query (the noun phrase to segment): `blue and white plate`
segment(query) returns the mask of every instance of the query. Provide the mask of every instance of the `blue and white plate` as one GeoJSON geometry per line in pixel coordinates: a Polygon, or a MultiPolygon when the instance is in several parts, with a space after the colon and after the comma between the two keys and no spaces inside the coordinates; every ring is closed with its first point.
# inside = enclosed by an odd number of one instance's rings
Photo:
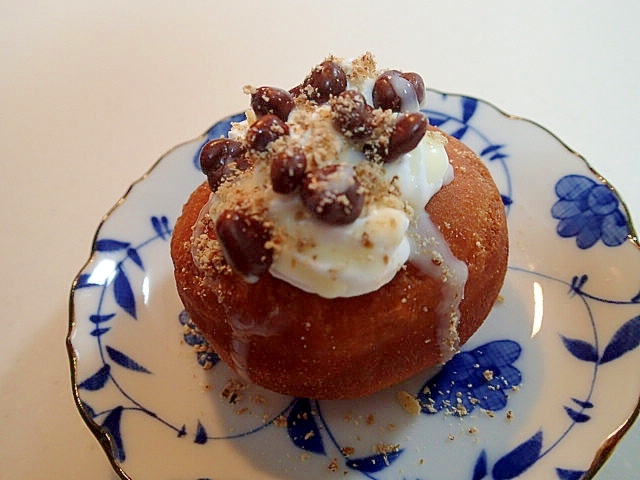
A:
{"type": "Polygon", "coordinates": [[[488,320],[453,359],[438,372],[426,372],[403,384],[358,401],[320,401],[282,396],[239,381],[193,330],[175,291],[169,247],[172,228],[189,193],[205,179],[196,166],[199,149],[207,139],[225,134],[233,117],[220,122],[205,135],[169,151],[106,216],[93,241],[93,253],[73,284],[68,342],[76,403],[83,418],[104,448],[116,472],[124,479],[313,479],[342,478],[388,480],[577,479],[591,478],[638,414],[640,349],[640,251],[629,213],[611,186],[577,155],[546,130],[533,123],[506,115],[490,105],[472,98],[429,91],[426,111],[433,123],[470,145],[488,165],[501,191],[508,212],[511,246],[508,273],[501,297],[488,320]],[[417,411],[402,408],[399,396],[417,411]]]}

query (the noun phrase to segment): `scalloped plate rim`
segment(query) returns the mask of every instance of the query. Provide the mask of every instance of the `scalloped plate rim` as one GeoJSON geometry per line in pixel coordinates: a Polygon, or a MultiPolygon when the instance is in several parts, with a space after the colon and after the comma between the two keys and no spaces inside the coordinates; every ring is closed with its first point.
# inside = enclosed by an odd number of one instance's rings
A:
{"type": "MultiPolygon", "coordinates": [[[[104,225],[115,211],[125,203],[133,190],[150,176],[159,164],[163,162],[167,156],[184,146],[197,141],[204,141],[210,128],[230,116],[226,116],[213,123],[207,130],[189,140],[184,141],[168,149],[137,179],[133,181],[122,195],[101,218],[92,239],[89,256],[78,271],[71,284],[68,304],[69,314],[68,328],[65,339],[65,344],[68,356],[73,396],[76,408],[87,427],[97,439],[114,471],[122,480],[134,480],[123,469],[113,453],[113,439],[111,434],[103,430],[87,415],[78,391],[77,370],[78,359],[73,344],[73,338],[76,322],[74,311],[74,296],[80,275],[89,265],[97,254],[96,243],[104,225]]],[[[628,241],[640,251],[640,244],[629,209],[617,190],[603,175],[594,168],[584,156],[572,148],[548,128],[533,120],[506,112],[492,103],[480,98],[463,94],[427,88],[428,92],[444,96],[473,99],[489,107],[506,119],[526,123],[544,132],[574,157],[581,162],[604,184],[613,192],[623,208],[627,218],[629,229],[628,241]]],[[[640,415],[640,394],[637,405],[629,417],[601,443],[588,470],[582,480],[589,480],[593,478],[613,452],[618,443],[634,424],[640,415]]]]}

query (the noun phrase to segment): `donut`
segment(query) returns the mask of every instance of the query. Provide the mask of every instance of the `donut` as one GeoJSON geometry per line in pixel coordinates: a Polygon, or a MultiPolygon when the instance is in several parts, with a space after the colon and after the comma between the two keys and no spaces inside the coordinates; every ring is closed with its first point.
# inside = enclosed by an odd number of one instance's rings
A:
{"type": "MultiPolygon", "coordinates": [[[[507,268],[508,242],[505,209],[500,194],[488,170],[474,152],[458,140],[431,126],[415,107],[422,104],[424,87],[418,75],[375,70],[369,53],[349,63],[332,57],[315,68],[300,86],[288,91],[251,89],[252,106],[244,123],[233,128],[229,139],[218,139],[204,146],[200,159],[207,179],[190,195],[174,228],[171,247],[177,291],[191,319],[223,361],[242,378],[276,392],[301,397],[324,399],[356,398],[372,394],[449,360],[482,324],[498,298],[507,268]],[[425,206],[416,209],[407,199],[408,184],[388,173],[397,162],[413,161],[416,151],[431,142],[433,152],[440,148],[448,166],[425,206]],[[291,145],[295,132],[293,112],[305,109],[317,118],[320,105],[326,122],[359,156],[359,161],[324,161],[337,155],[327,147],[326,129],[314,134],[322,143],[291,145]],[[392,92],[397,75],[403,75],[400,83],[415,91],[409,102],[392,92]],[[361,77],[372,78],[370,95],[359,95],[354,85],[368,85],[361,77]],[[294,209],[290,222],[279,227],[279,215],[288,208],[294,209]],[[344,232],[357,233],[357,242],[346,241],[344,232]],[[323,271],[324,254],[333,263],[323,271]],[[339,246],[323,246],[337,238],[339,246]],[[399,232],[396,244],[388,239],[399,232]],[[336,266],[356,262],[342,270],[336,266]]],[[[304,131],[315,128],[304,122],[304,131]]]]}

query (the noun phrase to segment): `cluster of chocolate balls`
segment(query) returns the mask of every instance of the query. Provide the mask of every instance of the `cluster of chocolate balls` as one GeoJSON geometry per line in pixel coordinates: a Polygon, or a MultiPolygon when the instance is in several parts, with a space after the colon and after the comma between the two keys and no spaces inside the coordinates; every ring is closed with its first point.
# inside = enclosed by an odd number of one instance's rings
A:
{"type": "MultiPolygon", "coordinates": [[[[406,109],[406,105],[418,106],[423,100],[425,92],[423,80],[418,74],[388,70],[379,75],[373,86],[372,95],[373,105],[369,105],[363,95],[356,90],[347,89],[347,76],[341,65],[328,59],[314,68],[301,84],[288,91],[283,89],[265,86],[254,89],[251,93],[251,107],[257,119],[249,126],[244,141],[221,138],[210,141],[203,146],[200,155],[200,165],[213,192],[223,183],[252,168],[256,154],[264,154],[274,140],[289,134],[288,118],[299,96],[316,104],[330,103],[332,125],[371,161],[389,163],[414,149],[425,135],[428,125],[427,117],[415,108],[406,109]],[[381,113],[389,110],[398,113],[381,136],[379,127],[381,113]]],[[[346,164],[335,163],[311,168],[303,150],[293,147],[269,155],[271,184],[273,191],[279,194],[299,193],[302,204],[318,219],[330,225],[343,225],[351,223],[360,215],[364,204],[364,194],[353,167],[346,164]]],[[[270,238],[270,232],[262,222],[233,209],[222,211],[216,222],[216,233],[227,259],[235,269],[246,277],[257,277],[269,268],[272,261],[272,251],[264,246],[270,238]]]]}

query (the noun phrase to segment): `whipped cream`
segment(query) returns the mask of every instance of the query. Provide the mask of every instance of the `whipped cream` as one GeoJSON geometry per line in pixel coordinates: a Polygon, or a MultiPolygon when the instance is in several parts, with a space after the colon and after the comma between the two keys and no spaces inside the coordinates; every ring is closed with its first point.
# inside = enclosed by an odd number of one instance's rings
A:
{"type": "MultiPolygon", "coordinates": [[[[382,169],[388,182],[395,182],[398,189],[400,202],[396,208],[371,203],[355,222],[347,225],[329,225],[303,213],[298,197],[280,196],[274,198],[269,206],[270,218],[277,219],[278,224],[286,230],[289,235],[282,245],[270,269],[271,274],[303,290],[328,298],[356,296],[376,290],[391,280],[411,256],[410,230],[416,230],[412,224],[413,213],[423,210],[429,199],[446,183],[452,179],[453,171],[444,148],[446,141],[440,134],[428,132],[416,148],[382,169]]],[[[339,161],[356,165],[367,161],[362,154],[348,147],[340,156],[339,161]]]]}
{"type": "MultiPolygon", "coordinates": [[[[446,244],[430,221],[424,209],[431,197],[453,178],[453,170],[445,149],[446,138],[438,132],[427,131],[415,148],[387,163],[373,162],[365,156],[360,146],[336,130],[332,122],[330,104],[306,102],[295,106],[288,116],[286,141],[304,149],[310,162],[316,167],[331,164],[351,165],[362,184],[365,200],[362,211],[354,221],[344,225],[334,225],[317,218],[303,204],[299,195],[275,193],[271,187],[268,166],[258,160],[253,169],[222,185],[204,208],[201,216],[208,214],[214,223],[226,204],[241,201],[246,209],[259,208],[259,214],[272,229],[273,238],[269,243],[274,255],[269,268],[270,274],[308,292],[328,298],[357,296],[374,291],[389,282],[409,260],[424,274],[441,276],[450,283],[447,307],[456,312],[466,279],[466,266],[452,255],[446,244]],[[433,268],[433,258],[442,259],[455,267],[433,268]]],[[[341,65],[348,78],[347,89],[359,91],[371,106],[375,80],[381,72],[357,61],[333,59],[341,65]]],[[[420,106],[416,93],[409,81],[403,78],[393,78],[391,82],[401,99],[401,112],[417,112],[420,106]]],[[[247,120],[233,125],[229,138],[242,142],[256,117],[251,108],[247,113],[247,120]]],[[[281,138],[273,142],[273,149],[287,149],[281,138]]],[[[387,110],[385,114],[393,121],[399,114],[387,110]]],[[[249,282],[257,281],[257,277],[244,277],[249,282]]],[[[196,226],[195,239],[200,234],[196,226]]]]}

